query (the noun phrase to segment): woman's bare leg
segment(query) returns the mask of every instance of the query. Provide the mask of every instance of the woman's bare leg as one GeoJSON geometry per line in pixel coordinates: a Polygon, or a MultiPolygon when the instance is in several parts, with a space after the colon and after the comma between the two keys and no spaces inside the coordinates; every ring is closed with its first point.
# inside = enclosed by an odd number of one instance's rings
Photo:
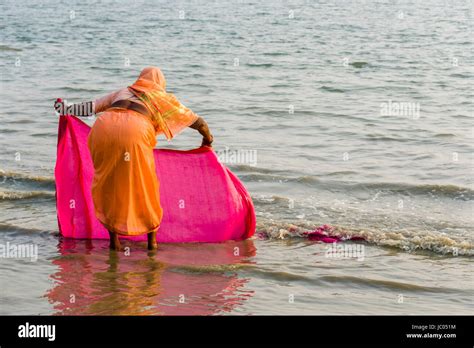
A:
{"type": "Polygon", "coordinates": [[[113,250],[120,251],[121,249],[121,245],[118,236],[118,234],[113,232],[109,231],[110,241],[110,249],[113,250]]]}
{"type": "Polygon", "coordinates": [[[151,232],[150,231],[147,235],[148,241],[148,250],[156,250],[158,246],[157,243],[156,239],[156,235],[157,231],[155,230],[151,232]]]}

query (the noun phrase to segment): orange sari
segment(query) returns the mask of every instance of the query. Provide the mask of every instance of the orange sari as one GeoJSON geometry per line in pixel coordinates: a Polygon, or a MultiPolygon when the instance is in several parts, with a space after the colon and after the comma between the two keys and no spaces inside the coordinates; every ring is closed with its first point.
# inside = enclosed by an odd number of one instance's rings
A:
{"type": "Polygon", "coordinates": [[[94,124],[89,135],[88,144],[95,170],[92,188],[92,194],[96,216],[109,231],[124,235],[138,235],[152,232],[159,227],[163,214],[159,197],[159,183],[156,175],[153,150],[156,144],[156,136],[162,132],[169,141],[181,131],[195,122],[198,116],[179,102],[174,96],[165,91],[166,81],[161,71],[157,68],[150,67],[143,70],[139,78],[129,89],[132,94],[130,99],[147,107],[151,116],[146,116],[131,110],[110,107],[116,97],[125,94],[117,92],[96,101],[96,112],[101,112],[94,124]]]}

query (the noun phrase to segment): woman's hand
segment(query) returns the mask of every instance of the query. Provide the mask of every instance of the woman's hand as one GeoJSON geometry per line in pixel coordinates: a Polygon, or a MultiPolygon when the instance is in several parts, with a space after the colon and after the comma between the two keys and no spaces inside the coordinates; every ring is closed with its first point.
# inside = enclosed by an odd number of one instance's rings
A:
{"type": "Polygon", "coordinates": [[[212,147],[213,137],[210,133],[208,136],[204,136],[202,142],[201,147],[204,146],[212,147]]]}
{"type": "Polygon", "coordinates": [[[61,98],[58,98],[54,103],[54,109],[61,115],[63,115],[65,110],[65,104],[61,98]]]}
{"type": "Polygon", "coordinates": [[[202,117],[198,117],[198,118],[190,127],[197,130],[203,137],[201,147],[204,146],[212,147],[213,138],[212,134],[211,134],[207,123],[202,117]]]}

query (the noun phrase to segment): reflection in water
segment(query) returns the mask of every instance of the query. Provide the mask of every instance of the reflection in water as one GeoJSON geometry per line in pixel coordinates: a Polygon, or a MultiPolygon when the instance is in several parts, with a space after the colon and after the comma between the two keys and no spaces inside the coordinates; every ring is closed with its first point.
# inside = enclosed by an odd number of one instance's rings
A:
{"type": "Polygon", "coordinates": [[[56,314],[69,315],[206,315],[229,312],[253,295],[253,291],[247,291],[243,289],[248,280],[237,276],[234,270],[254,266],[250,260],[256,253],[256,248],[251,240],[213,244],[160,244],[158,252],[148,252],[142,243],[127,242],[124,246],[130,248],[130,253],[108,251],[108,241],[85,241],[62,239],[58,246],[60,255],[52,261],[59,269],[52,277],[56,284],[45,295],[55,308],[56,314]]]}

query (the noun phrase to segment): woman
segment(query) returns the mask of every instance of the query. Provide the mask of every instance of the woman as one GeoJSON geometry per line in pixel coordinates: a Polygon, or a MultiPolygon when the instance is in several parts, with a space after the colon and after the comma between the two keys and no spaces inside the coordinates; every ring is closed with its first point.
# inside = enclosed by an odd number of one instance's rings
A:
{"type": "Polygon", "coordinates": [[[156,175],[153,150],[156,144],[156,136],[163,133],[169,141],[185,128],[190,127],[198,131],[203,137],[202,146],[211,146],[213,139],[205,120],[180,103],[174,95],[166,92],[166,79],[159,68],[149,67],[142,71],[137,81],[132,85],[91,102],[76,104],[67,107],[59,100],[55,105],[56,110],[62,114],[73,114],[79,116],[87,116],[100,113],[92,128],[88,138],[88,145],[92,158],[95,171],[92,186],[92,194],[96,216],[110,233],[110,249],[121,250],[118,235],[134,236],[148,233],[148,250],[157,249],[156,234],[162,219],[162,210],[159,197],[159,183],[156,175]]]}

